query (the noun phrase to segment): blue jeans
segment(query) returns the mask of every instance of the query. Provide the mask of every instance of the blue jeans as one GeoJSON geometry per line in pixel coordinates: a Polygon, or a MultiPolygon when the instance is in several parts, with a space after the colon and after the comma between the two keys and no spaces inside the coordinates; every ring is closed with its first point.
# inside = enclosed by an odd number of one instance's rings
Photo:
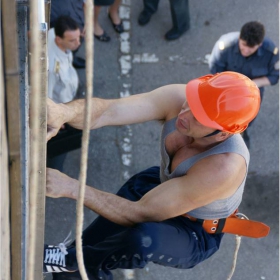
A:
{"type": "MultiPolygon", "coordinates": [[[[99,279],[108,280],[113,280],[110,270],[120,268],[132,269],[135,268],[143,268],[149,261],[160,265],[183,269],[189,269],[213,255],[219,248],[223,234],[209,234],[204,231],[200,223],[192,222],[187,218],[180,216],[160,222],[151,222],[141,223],[129,228],[118,225],[100,216],[83,232],[83,250],[85,265],[89,279],[95,280],[99,279]]],[[[127,181],[117,194],[132,201],[137,201],[146,193],[153,188],[160,184],[159,173],[159,167],[153,167],[137,174],[127,181]]],[[[66,263],[68,268],[77,269],[75,243],[73,243],[73,247],[69,249],[66,258],[66,263]]],[[[81,279],[78,272],[73,273],[55,273],[53,279],[81,279]]]]}

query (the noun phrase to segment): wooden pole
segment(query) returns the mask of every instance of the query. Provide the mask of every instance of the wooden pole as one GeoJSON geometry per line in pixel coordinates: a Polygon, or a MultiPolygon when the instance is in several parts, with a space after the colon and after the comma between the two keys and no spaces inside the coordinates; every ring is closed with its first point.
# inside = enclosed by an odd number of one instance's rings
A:
{"type": "MultiPolygon", "coordinates": [[[[1,269],[6,270],[1,272],[1,279],[8,279],[16,280],[27,279],[42,279],[43,243],[44,239],[45,185],[46,145],[46,106],[47,78],[46,42],[47,30],[46,25],[41,26],[36,15],[31,20],[31,49],[34,44],[37,46],[36,50],[31,51],[31,61],[37,61],[37,68],[33,68],[36,62],[31,64],[31,91],[36,94],[31,94],[30,119],[30,154],[28,162],[30,166],[25,165],[25,169],[30,167],[30,188],[29,211],[30,217],[29,221],[31,226],[28,230],[29,237],[27,246],[28,250],[27,256],[28,258],[27,277],[25,274],[24,252],[22,247],[23,233],[23,216],[22,211],[23,207],[23,203],[21,163],[21,140],[22,138],[20,126],[20,109],[25,110],[29,108],[20,108],[19,64],[18,43],[17,33],[16,1],[4,0],[1,3],[1,12],[3,27],[3,54],[5,66],[5,83],[1,82],[1,86],[5,85],[7,112],[5,119],[7,119],[8,142],[8,151],[10,194],[10,209],[8,208],[9,198],[1,185],[4,202],[1,201],[1,212],[4,206],[6,211],[10,212],[10,220],[11,246],[9,246],[9,239],[5,244],[10,250],[1,250],[1,269]],[[7,262],[11,264],[9,271],[7,262]],[[8,277],[11,270],[11,278],[8,277]],[[11,261],[10,263],[9,252],[11,256],[11,261]],[[35,96],[35,100],[31,98],[35,96]]],[[[5,221],[4,228],[1,235],[6,237],[9,231],[7,229],[7,221],[5,221]]],[[[33,11],[36,4],[38,8],[38,0],[34,0],[31,4],[33,11]]],[[[3,152],[7,150],[4,145],[4,141],[0,141],[3,152]]],[[[4,129],[1,124],[1,140],[5,137],[3,134],[4,129]]],[[[1,182],[6,182],[4,175],[1,178],[1,182]]],[[[1,166],[1,172],[4,171],[4,162],[1,166]]],[[[4,160],[4,153],[2,153],[1,161],[4,160]]],[[[1,117],[5,111],[1,109],[1,117]]],[[[3,216],[7,215],[3,212],[3,216]]]]}
{"type": "Polygon", "coordinates": [[[2,280],[11,280],[10,269],[10,221],[9,217],[10,201],[9,191],[8,154],[7,138],[6,127],[6,112],[4,104],[5,104],[4,80],[3,73],[2,48],[2,39],[0,36],[0,151],[1,149],[0,158],[0,171],[1,185],[0,183],[1,192],[0,196],[1,198],[0,202],[1,220],[0,224],[1,232],[1,240],[0,247],[1,251],[0,266],[0,274],[2,280]]]}
{"type": "Polygon", "coordinates": [[[47,63],[47,26],[42,23],[40,33],[41,46],[40,61],[40,87],[39,96],[40,94],[39,103],[39,134],[38,141],[39,151],[38,155],[39,159],[39,163],[37,171],[39,176],[38,177],[38,182],[36,186],[37,191],[36,204],[37,202],[35,237],[36,235],[35,252],[35,259],[34,276],[34,280],[43,279],[43,252],[45,224],[45,202],[46,180],[46,136],[47,128],[46,103],[48,74],[47,63]]]}
{"type": "Polygon", "coordinates": [[[20,98],[20,104],[21,110],[20,114],[21,124],[21,166],[22,174],[21,172],[22,190],[22,256],[23,262],[22,279],[25,280],[27,263],[26,262],[26,254],[28,246],[27,238],[28,236],[28,221],[29,213],[28,209],[29,189],[29,169],[28,167],[29,157],[29,99],[28,60],[29,55],[28,46],[28,7],[24,5],[17,5],[17,17],[18,43],[19,47],[18,52],[19,54],[20,90],[19,94],[20,98]]]}
{"type": "Polygon", "coordinates": [[[32,0],[30,3],[30,25],[31,29],[30,38],[30,50],[31,54],[30,73],[31,90],[30,97],[30,174],[29,211],[30,215],[29,220],[29,230],[27,262],[27,280],[38,280],[43,278],[42,272],[43,260],[44,229],[45,197],[46,156],[46,106],[47,76],[46,43],[47,33],[46,24],[40,22],[38,10],[38,0],[32,0]]]}
{"type": "Polygon", "coordinates": [[[19,78],[18,55],[16,8],[16,1],[4,0],[2,1],[3,45],[3,50],[5,66],[5,87],[7,107],[7,118],[9,157],[9,162],[10,166],[9,171],[10,195],[11,199],[10,211],[11,215],[11,270],[12,280],[21,280],[22,272],[22,249],[21,245],[22,235],[22,199],[21,176],[20,147],[20,141],[21,137],[20,132],[19,78]]]}

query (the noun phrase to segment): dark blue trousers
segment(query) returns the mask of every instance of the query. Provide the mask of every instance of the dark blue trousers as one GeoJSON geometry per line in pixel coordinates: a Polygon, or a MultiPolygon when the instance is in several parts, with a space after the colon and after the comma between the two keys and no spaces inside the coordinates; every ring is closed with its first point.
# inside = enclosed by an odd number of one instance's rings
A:
{"type": "MultiPolygon", "coordinates": [[[[143,268],[149,261],[160,265],[183,269],[191,268],[209,257],[218,250],[223,234],[210,235],[204,231],[200,223],[193,222],[182,216],[170,219],[160,222],[153,222],[141,223],[129,228],[118,225],[107,220],[100,216],[83,232],[83,250],[85,265],[89,279],[94,280],[100,279],[107,280],[113,279],[110,270],[120,268],[132,269],[135,268],[143,268]]],[[[153,188],[160,184],[159,175],[159,167],[153,167],[137,174],[127,181],[117,194],[132,201],[137,201],[146,193],[153,188]]],[[[69,253],[66,257],[66,264],[68,268],[77,269],[76,252],[74,244],[68,251],[69,253]]],[[[74,273],[55,273],[53,279],[81,279],[78,271],[74,273]]]]}
{"type": "MultiPolygon", "coordinates": [[[[179,31],[184,31],[190,28],[190,23],[189,1],[190,0],[169,0],[170,4],[171,15],[172,19],[173,27],[179,31]]],[[[159,1],[160,0],[143,0],[144,6],[144,10],[148,13],[152,14],[156,12],[158,7],[159,1]]]]}

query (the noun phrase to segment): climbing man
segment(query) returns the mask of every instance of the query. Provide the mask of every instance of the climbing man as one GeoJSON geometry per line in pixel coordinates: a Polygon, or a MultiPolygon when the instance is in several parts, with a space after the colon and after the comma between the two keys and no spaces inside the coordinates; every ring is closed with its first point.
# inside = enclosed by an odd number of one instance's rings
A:
{"type": "MultiPolygon", "coordinates": [[[[187,84],[174,84],[161,87],[150,92],[134,95],[125,98],[108,100],[97,98],[92,99],[91,129],[95,129],[106,126],[126,125],[156,120],[163,122],[161,140],[161,164],[140,172],[128,180],[116,195],[86,185],[84,205],[100,216],[83,232],[83,253],[86,269],[89,279],[113,279],[110,270],[118,268],[143,268],[149,261],[161,265],[183,269],[191,268],[210,257],[218,250],[224,231],[242,235],[249,227],[239,224],[234,226],[234,232],[228,227],[236,210],[241,202],[249,164],[249,152],[240,134],[257,115],[260,105],[260,94],[257,85],[244,75],[233,72],[224,72],[219,74],[203,76],[192,80],[187,84]]],[[[54,272],[54,279],[80,279],[77,264],[75,242],[67,247],[62,244],[58,246],[45,245],[44,258],[44,272],[54,272]]],[[[66,104],[56,104],[48,100],[48,139],[54,136],[63,123],[67,123],[82,130],[85,107],[85,100],[76,100],[66,104]]],[[[65,197],[74,199],[78,197],[79,182],[56,170],[47,169],[47,196],[55,198],[65,197]]],[[[233,219],[245,222],[251,223],[240,219],[233,219]]]]}

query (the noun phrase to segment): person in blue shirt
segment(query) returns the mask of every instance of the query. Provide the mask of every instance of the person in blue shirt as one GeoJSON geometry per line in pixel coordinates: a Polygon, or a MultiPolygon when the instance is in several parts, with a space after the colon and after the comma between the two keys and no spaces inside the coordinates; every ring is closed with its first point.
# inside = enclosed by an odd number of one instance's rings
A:
{"type": "MultiPolygon", "coordinates": [[[[231,71],[238,72],[252,79],[260,89],[261,97],[263,99],[264,88],[265,86],[277,84],[279,79],[279,54],[278,49],[272,40],[266,37],[265,36],[265,28],[263,24],[257,21],[251,21],[243,25],[240,32],[232,32],[222,35],[214,46],[209,61],[209,68],[211,73],[213,74],[226,71],[231,71]]],[[[246,130],[243,135],[245,141],[248,146],[250,146],[248,131],[246,130]]]]}

